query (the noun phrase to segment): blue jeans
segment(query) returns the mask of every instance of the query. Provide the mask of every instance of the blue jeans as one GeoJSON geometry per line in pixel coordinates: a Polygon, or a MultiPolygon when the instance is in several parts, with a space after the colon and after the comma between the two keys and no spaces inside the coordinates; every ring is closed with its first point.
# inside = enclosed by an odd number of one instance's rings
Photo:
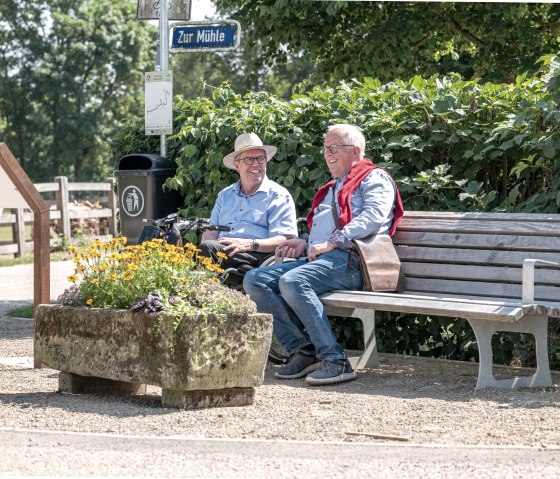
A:
{"type": "Polygon", "coordinates": [[[318,358],[331,360],[347,358],[344,350],[337,342],[322,304],[318,298],[321,294],[335,290],[362,290],[362,280],[359,260],[356,255],[337,248],[318,257],[315,261],[299,260],[254,269],[246,273],[243,284],[244,290],[256,304],[259,312],[269,313],[273,315],[273,332],[284,347],[290,350],[298,350],[313,344],[318,358]]]}

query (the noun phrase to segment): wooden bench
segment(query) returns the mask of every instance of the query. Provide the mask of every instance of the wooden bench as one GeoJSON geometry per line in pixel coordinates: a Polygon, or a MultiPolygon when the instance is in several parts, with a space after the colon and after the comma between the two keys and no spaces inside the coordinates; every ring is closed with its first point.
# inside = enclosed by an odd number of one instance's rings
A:
{"type": "Polygon", "coordinates": [[[560,318],[560,214],[461,213],[441,212],[407,212],[399,225],[394,241],[406,278],[406,291],[399,293],[378,293],[359,291],[336,291],[320,296],[328,314],[358,318],[363,322],[365,349],[361,356],[350,358],[355,368],[375,367],[378,363],[375,335],[375,310],[436,316],[464,318],[469,322],[476,336],[479,352],[479,373],[476,389],[487,387],[510,388],[552,386],[548,357],[547,330],[548,318],[560,318]],[[499,331],[533,334],[536,345],[537,366],[534,375],[509,379],[496,379],[493,374],[492,336],[499,331]]]}

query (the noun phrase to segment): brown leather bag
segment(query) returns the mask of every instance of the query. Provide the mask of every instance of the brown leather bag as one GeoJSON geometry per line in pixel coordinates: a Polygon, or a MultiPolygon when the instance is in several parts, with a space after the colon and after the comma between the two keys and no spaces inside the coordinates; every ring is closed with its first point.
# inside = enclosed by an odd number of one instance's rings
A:
{"type": "MultiPolygon", "coordinates": [[[[355,250],[360,257],[363,286],[363,291],[401,291],[405,289],[405,279],[400,260],[393,244],[392,239],[389,235],[371,235],[364,238],[352,240],[355,250]]],[[[340,220],[335,195],[335,188],[334,184],[331,188],[332,197],[331,202],[331,210],[336,227],[341,230],[340,220]]]]}
{"type": "Polygon", "coordinates": [[[372,235],[361,239],[352,240],[356,253],[360,256],[363,285],[363,291],[401,291],[405,289],[405,280],[401,263],[394,246],[390,235],[372,235]]]}

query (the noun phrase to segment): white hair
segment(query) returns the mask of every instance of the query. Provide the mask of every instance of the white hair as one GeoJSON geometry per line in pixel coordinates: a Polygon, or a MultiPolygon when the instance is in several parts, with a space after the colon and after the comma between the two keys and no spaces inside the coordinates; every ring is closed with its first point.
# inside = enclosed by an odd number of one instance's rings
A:
{"type": "Polygon", "coordinates": [[[366,143],[365,138],[360,128],[354,125],[348,124],[335,124],[328,127],[325,137],[332,133],[338,134],[344,142],[346,144],[352,145],[360,148],[362,158],[365,153],[365,149],[366,143]]]}

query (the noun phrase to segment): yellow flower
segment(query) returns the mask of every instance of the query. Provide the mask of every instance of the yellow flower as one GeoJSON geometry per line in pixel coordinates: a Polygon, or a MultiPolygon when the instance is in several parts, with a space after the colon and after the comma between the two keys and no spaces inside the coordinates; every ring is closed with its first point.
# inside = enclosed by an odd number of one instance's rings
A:
{"type": "Polygon", "coordinates": [[[226,254],[220,251],[218,252],[216,252],[216,257],[220,259],[221,260],[226,260],[228,258],[226,254]]]}
{"type": "Polygon", "coordinates": [[[99,283],[99,278],[95,278],[91,280],[91,282],[90,280],[91,284],[95,285],[95,284],[99,283]]]}
{"type": "Polygon", "coordinates": [[[109,274],[108,280],[111,281],[116,281],[117,279],[117,275],[115,274],[111,274],[110,276],[109,274]]]}
{"type": "Polygon", "coordinates": [[[87,298],[86,304],[91,306],[93,303],[93,298],[89,298],[88,300],[87,298]]]}
{"type": "Polygon", "coordinates": [[[78,277],[76,275],[72,275],[68,277],[67,276],[67,280],[71,282],[76,283],[78,281],[78,277]]]}

